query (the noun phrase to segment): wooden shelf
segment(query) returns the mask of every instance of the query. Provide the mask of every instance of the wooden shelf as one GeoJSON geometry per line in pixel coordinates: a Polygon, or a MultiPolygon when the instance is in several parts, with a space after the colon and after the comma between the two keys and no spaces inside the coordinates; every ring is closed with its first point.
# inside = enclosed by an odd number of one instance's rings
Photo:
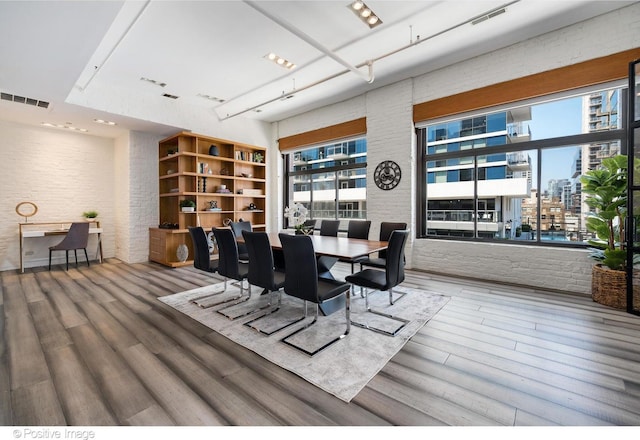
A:
{"type": "Polygon", "coordinates": [[[166,223],[177,224],[179,229],[150,228],[150,260],[172,267],[178,267],[194,263],[190,260],[179,262],[176,255],[178,244],[187,244],[191,258],[193,251],[188,228],[198,225],[209,231],[214,227],[222,227],[227,219],[235,220],[250,220],[255,229],[266,229],[265,211],[266,207],[266,148],[254,146],[187,132],[180,132],[159,142],[159,177],[160,215],[159,224],[166,223]],[[196,211],[191,213],[180,212],[179,202],[186,199],[192,199],[196,204],[196,211]],[[221,211],[208,211],[211,202],[216,202],[221,211]],[[220,155],[215,156],[208,154],[211,146],[216,146],[220,155]],[[216,193],[221,185],[225,185],[229,193],[216,193]],[[253,190],[260,195],[238,194],[245,190],[253,190]],[[246,210],[250,203],[260,208],[256,210],[246,210]]]}

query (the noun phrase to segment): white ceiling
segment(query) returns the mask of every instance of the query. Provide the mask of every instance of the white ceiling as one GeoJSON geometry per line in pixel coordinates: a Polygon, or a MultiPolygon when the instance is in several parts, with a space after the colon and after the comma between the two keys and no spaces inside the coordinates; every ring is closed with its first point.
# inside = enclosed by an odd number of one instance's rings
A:
{"type": "Polygon", "coordinates": [[[87,128],[92,135],[115,137],[125,128],[167,135],[180,128],[180,118],[171,119],[171,109],[183,112],[208,112],[219,121],[237,118],[250,118],[271,122],[364,93],[369,90],[427,72],[543,34],[634,3],[630,1],[509,0],[365,1],[384,23],[371,31],[348,7],[351,0],[328,1],[0,1],[0,92],[50,102],[48,110],[0,99],[0,119],[32,124],[47,122],[87,128]],[[271,51],[297,64],[291,72],[263,58],[271,51]],[[505,6],[506,12],[473,26],[470,21],[505,6]],[[118,122],[116,127],[104,127],[92,121],[97,118],[118,122]],[[144,77],[167,84],[163,87],[140,80],[144,77]],[[226,100],[221,103],[204,98],[201,94],[226,100]],[[163,94],[176,95],[178,99],[165,98],[163,94]]]}

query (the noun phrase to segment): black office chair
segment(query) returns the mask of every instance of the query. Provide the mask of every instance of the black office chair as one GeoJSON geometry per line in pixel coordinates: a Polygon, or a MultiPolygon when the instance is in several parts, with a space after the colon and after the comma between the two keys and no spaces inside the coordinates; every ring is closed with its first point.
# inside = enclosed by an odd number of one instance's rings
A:
{"type": "MultiPolygon", "coordinates": [[[[368,240],[371,225],[371,221],[367,220],[364,221],[360,220],[350,220],[348,223],[347,236],[348,238],[363,239],[368,240]]],[[[360,258],[355,260],[351,260],[345,261],[351,264],[351,273],[354,273],[354,265],[362,260],[360,258]]]]}
{"type": "MultiPolygon", "coordinates": [[[[252,226],[250,221],[239,221],[237,222],[231,222],[230,227],[236,239],[242,237],[242,231],[252,231],[252,226]]],[[[237,243],[238,248],[239,260],[245,263],[249,260],[247,248],[244,243],[237,243]]]]}
{"type": "Polygon", "coordinates": [[[246,325],[259,331],[264,334],[269,335],[274,331],[265,331],[254,325],[259,320],[279,310],[281,303],[281,290],[284,286],[285,277],[285,273],[275,269],[274,264],[274,259],[272,250],[267,233],[263,232],[255,232],[243,231],[242,234],[248,250],[249,258],[248,274],[249,292],[249,296],[251,296],[251,285],[261,287],[266,290],[269,295],[273,292],[278,292],[277,305],[272,307],[273,303],[271,297],[266,305],[248,313],[253,313],[270,307],[269,311],[245,323],[246,325]]]}
{"type": "MultiPolygon", "coordinates": [[[[409,231],[405,230],[393,230],[389,239],[385,262],[385,270],[371,269],[365,269],[359,272],[345,277],[345,281],[352,284],[352,286],[359,286],[365,289],[365,305],[367,312],[386,317],[403,323],[392,332],[370,326],[366,323],[361,323],[353,322],[353,325],[365,328],[394,337],[409,321],[386,313],[372,310],[369,305],[367,289],[373,289],[377,291],[389,291],[389,304],[394,305],[393,292],[393,288],[397,286],[404,281],[405,277],[404,272],[404,251],[408,236],[409,231]]],[[[407,293],[401,292],[398,300],[402,298],[407,293]]]]}
{"type": "Polygon", "coordinates": [[[87,266],[90,266],[88,255],[86,250],[88,243],[89,228],[90,224],[87,222],[79,222],[71,224],[68,232],[61,242],[54,246],[49,247],[49,270],[51,270],[52,251],[65,251],[66,257],[66,271],[69,267],[69,251],[72,250],[74,251],[76,266],[78,265],[77,252],[78,248],[84,250],[87,266]]]}
{"type": "MultiPolygon", "coordinates": [[[[365,266],[383,269],[386,265],[386,258],[387,250],[382,250],[378,252],[378,257],[374,257],[368,256],[356,261],[360,264],[360,271],[365,266]]],[[[380,228],[379,237],[379,241],[389,241],[391,234],[394,230],[406,230],[408,224],[401,222],[382,222],[380,228]]]]}
{"type": "Polygon", "coordinates": [[[320,227],[320,231],[319,234],[323,236],[338,236],[340,221],[338,220],[322,220],[320,227]]]}
{"type": "Polygon", "coordinates": [[[303,225],[306,230],[307,230],[308,234],[308,235],[314,233],[317,221],[318,220],[312,219],[308,220],[306,220],[303,225]]]}
{"type": "Polygon", "coordinates": [[[350,331],[350,305],[349,284],[335,280],[330,280],[318,277],[315,254],[311,237],[304,235],[279,234],[284,255],[286,268],[284,290],[286,294],[304,300],[304,312],[303,319],[307,317],[307,302],[315,303],[315,313],[313,321],[303,326],[292,333],[282,338],[282,342],[312,356],[347,336],[350,331]],[[318,304],[343,294],[346,296],[345,305],[346,329],[343,333],[315,350],[310,351],[289,341],[295,335],[311,327],[318,319],[318,304]]]}
{"type": "Polygon", "coordinates": [[[194,252],[194,268],[211,273],[215,273],[217,269],[217,260],[212,260],[210,253],[209,244],[205,233],[203,227],[188,227],[192,241],[194,252]]]}
{"type": "MultiPolygon", "coordinates": [[[[213,228],[212,231],[218,246],[218,261],[217,272],[224,277],[224,289],[220,292],[214,294],[192,299],[191,301],[202,308],[208,308],[232,302],[235,302],[230,307],[248,300],[249,296],[243,296],[244,290],[244,281],[248,275],[248,265],[244,263],[240,263],[238,259],[237,243],[232,231],[229,229],[223,229],[213,228]],[[227,282],[229,278],[239,281],[239,285],[240,291],[239,295],[221,301],[210,303],[202,300],[227,291],[227,282]]],[[[221,310],[218,311],[224,314],[221,310]]]]}

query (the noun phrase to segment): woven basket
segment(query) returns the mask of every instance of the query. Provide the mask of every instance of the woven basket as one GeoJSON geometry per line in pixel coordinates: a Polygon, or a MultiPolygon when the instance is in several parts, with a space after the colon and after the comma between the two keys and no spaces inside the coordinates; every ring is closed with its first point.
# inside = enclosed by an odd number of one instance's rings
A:
{"type": "Polygon", "coordinates": [[[595,302],[612,307],[626,310],[626,297],[627,293],[626,276],[626,272],[610,269],[599,264],[595,264],[592,269],[592,298],[595,302]]]}

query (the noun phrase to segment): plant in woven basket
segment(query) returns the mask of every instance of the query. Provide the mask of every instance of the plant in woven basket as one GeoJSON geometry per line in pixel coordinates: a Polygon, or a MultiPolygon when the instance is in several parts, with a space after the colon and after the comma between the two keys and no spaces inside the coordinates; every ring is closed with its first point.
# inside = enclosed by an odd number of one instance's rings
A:
{"type": "Polygon", "coordinates": [[[628,173],[627,156],[623,155],[604,159],[600,168],[588,171],[581,179],[583,192],[589,196],[584,200],[592,210],[587,217],[586,222],[587,229],[596,235],[587,241],[593,248],[592,257],[611,269],[624,271],[626,263],[626,251],[624,243],[624,228],[627,205],[627,177],[628,173]]]}

